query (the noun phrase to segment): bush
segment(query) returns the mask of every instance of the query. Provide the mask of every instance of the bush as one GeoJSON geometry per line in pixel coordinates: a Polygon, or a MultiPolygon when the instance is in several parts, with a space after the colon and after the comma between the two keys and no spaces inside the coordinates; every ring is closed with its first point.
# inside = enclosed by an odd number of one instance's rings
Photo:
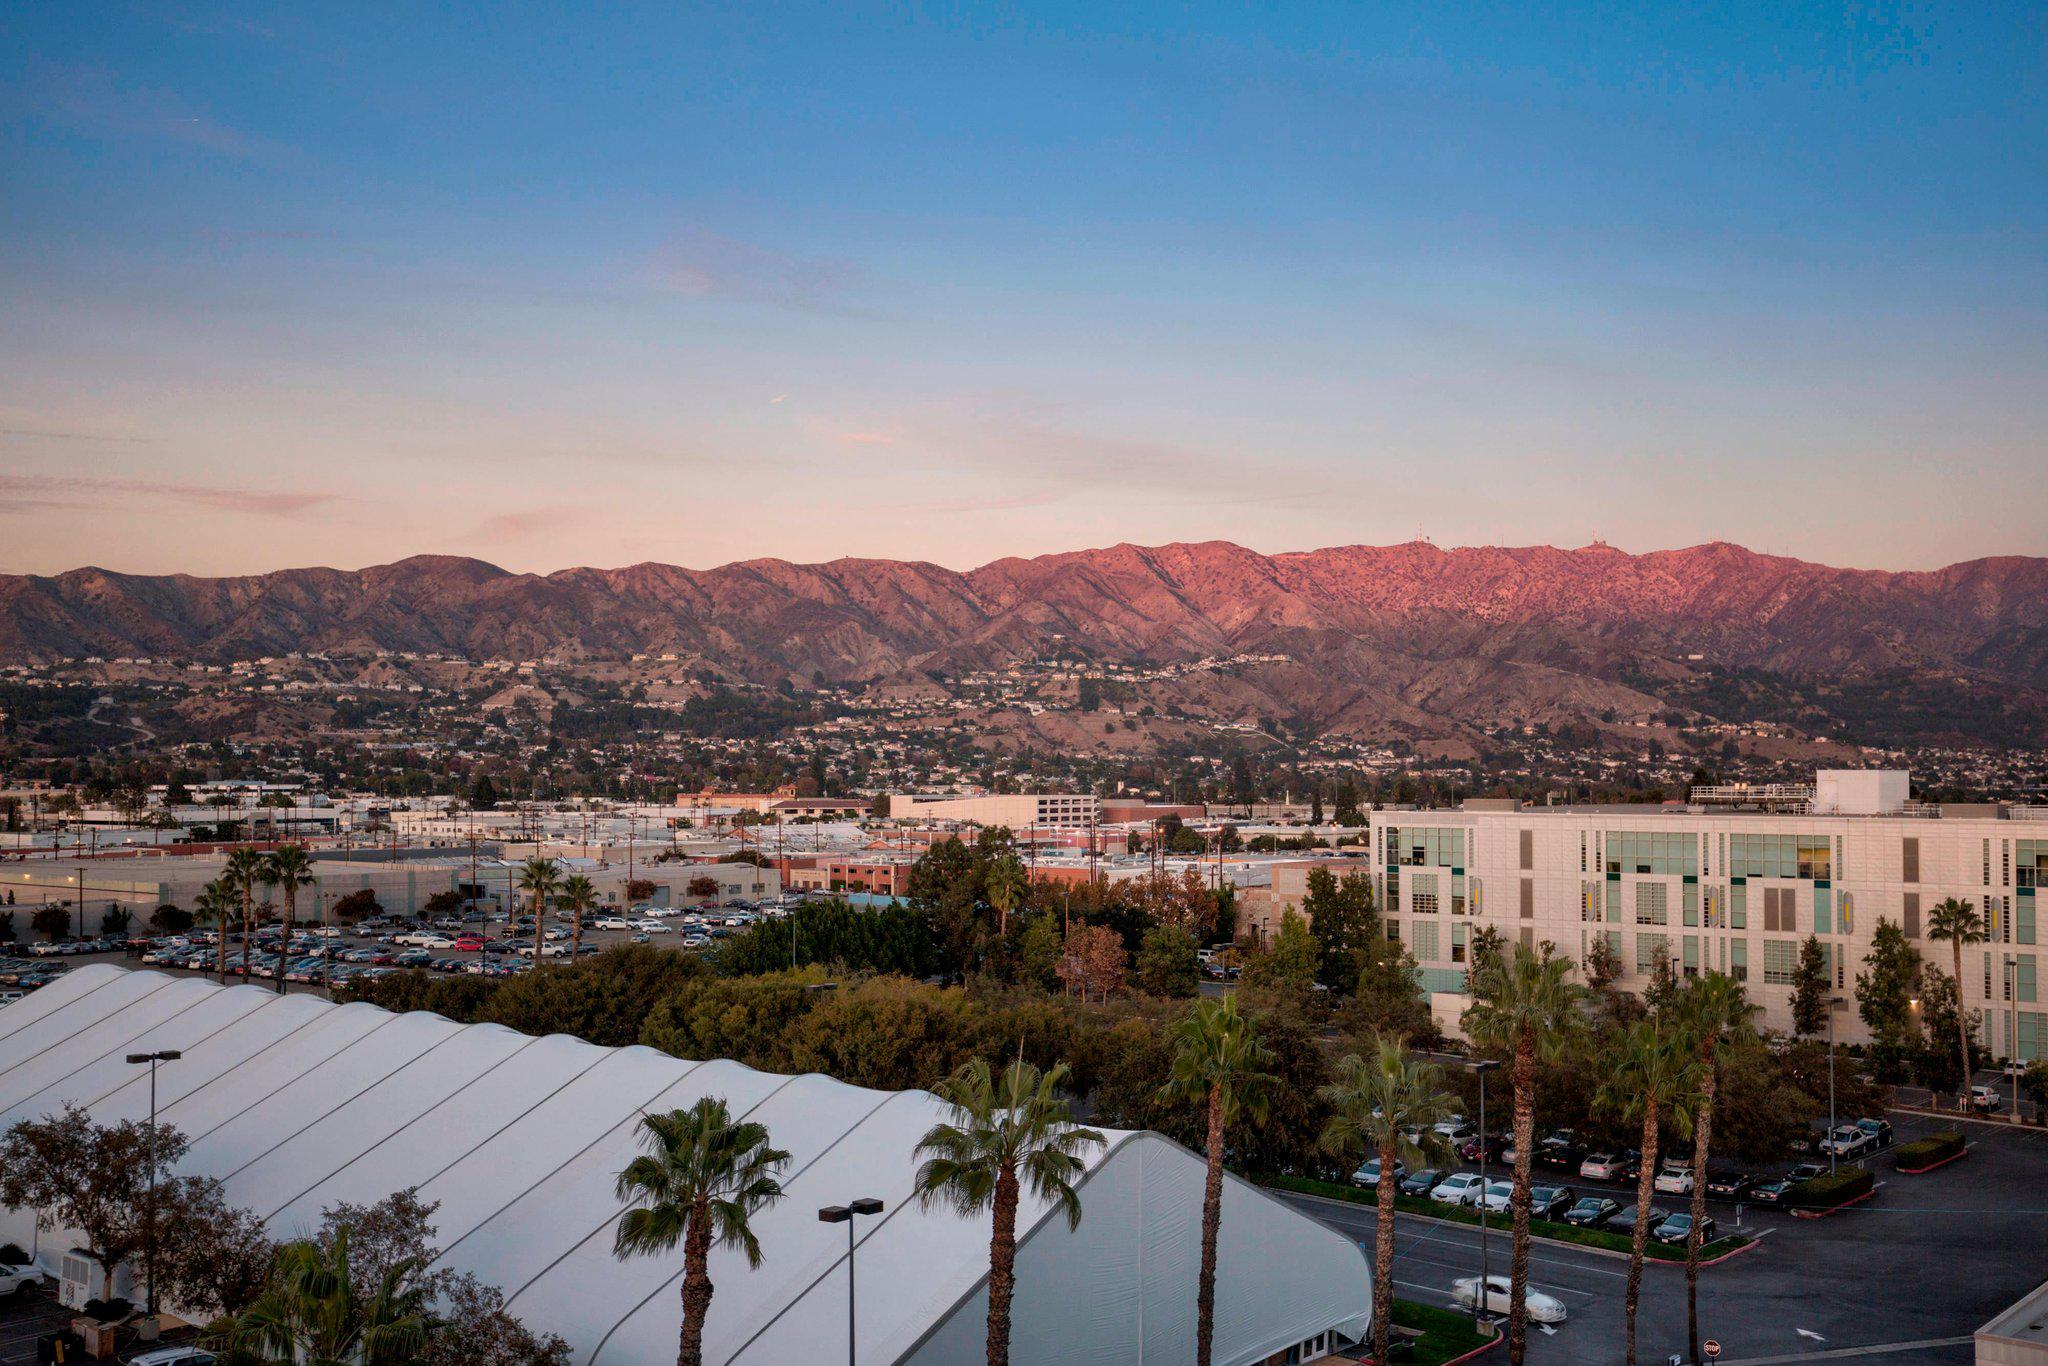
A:
{"type": "Polygon", "coordinates": [[[1900,1171],[1910,1173],[1929,1168],[1959,1155],[1965,1151],[1965,1139],[1959,1131],[1946,1131],[1898,1146],[1894,1153],[1895,1165],[1900,1171]]]}
{"type": "Polygon", "coordinates": [[[1841,1168],[1834,1173],[1817,1176],[1795,1186],[1788,1191],[1783,1203],[1795,1209],[1832,1209],[1869,1193],[1874,1187],[1874,1177],[1870,1169],[1860,1168],[1841,1168]]]}
{"type": "Polygon", "coordinates": [[[0,1263],[15,1265],[26,1265],[29,1261],[29,1254],[20,1245],[12,1243],[0,1244],[0,1263]]]}

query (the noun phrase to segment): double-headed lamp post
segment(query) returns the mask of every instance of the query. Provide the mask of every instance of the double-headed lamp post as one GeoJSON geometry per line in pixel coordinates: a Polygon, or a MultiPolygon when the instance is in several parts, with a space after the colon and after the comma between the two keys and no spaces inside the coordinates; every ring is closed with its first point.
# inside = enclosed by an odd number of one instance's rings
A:
{"type": "Polygon", "coordinates": [[[162,1050],[153,1052],[127,1054],[126,1061],[132,1065],[148,1064],[150,1071],[150,1098],[147,1163],[148,1188],[145,1235],[145,1273],[148,1284],[146,1313],[153,1318],[156,1313],[155,1253],[156,1241],[157,1118],[156,1077],[158,1063],[178,1060],[182,1055],[181,1050],[162,1050]]]}
{"type": "Polygon", "coordinates": [[[854,1216],[859,1215],[874,1215],[882,1212],[885,1204],[878,1198],[858,1198],[843,1206],[826,1206],[817,1211],[821,1222],[847,1224],[848,1235],[848,1363],[852,1366],[856,1361],[855,1290],[854,1260],[855,1256],[855,1235],[854,1216]]]}
{"type": "Polygon", "coordinates": [[[1489,1298],[1490,1263],[1487,1230],[1487,1208],[1486,1194],[1488,1187],[1487,1169],[1488,1147],[1486,1109],[1486,1075],[1501,1066],[1500,1060],[1476,1059],[1467,1064],[1478,1075],[1480,1108],[1478,1141],[1481,1185],[1479,1206],[1480,1224],[1481,1278],[1479,1292],[1474,1299],[1474,1318],[1479,1321],[1489,1298]]]}

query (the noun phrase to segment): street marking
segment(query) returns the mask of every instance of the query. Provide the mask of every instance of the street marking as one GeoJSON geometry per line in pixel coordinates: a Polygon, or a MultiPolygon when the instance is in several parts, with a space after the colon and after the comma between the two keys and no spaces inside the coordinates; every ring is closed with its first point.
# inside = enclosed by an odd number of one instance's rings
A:
{"type": "Polygon", "coordinates": [[[1799,1328],[1795,1330],[1799,1336],[1822,1342],[1827,1341],[1821,1334],[1803,1328],[1799,1328]]]}
{"type": "Polygon", "coordinates": [[[1967,1345],[1975,1341],[1971,1335],[1947,1338],[1888,1343],[1764,1357],[1752,1357],[1723,1362],[1720,1366],[1782,1366],[1786,1364],[1922,1351],[1932,1348],[1967,1345]]]}

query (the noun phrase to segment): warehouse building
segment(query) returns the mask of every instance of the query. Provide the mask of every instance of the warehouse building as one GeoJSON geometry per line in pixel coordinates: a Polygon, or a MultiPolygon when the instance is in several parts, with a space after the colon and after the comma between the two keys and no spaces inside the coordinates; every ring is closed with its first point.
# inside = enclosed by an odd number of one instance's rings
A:
{"type": "MultiPolygon", "coordinates": [[[[749,1366],[844,1359],[848,1329],[848,1230],[819,1220],[819,1209],[875,1197],[883,1211],[857,1223],[857,1362],[939,1366],[982,1359],[989,1221],[921,1207],[911,1194],[917,1141],[949,1112],[928,1093],[867,1091],[821,1076],[764,1074],[727,1060],[685,1061],[645,1047],[614,1048],[366,1006],[94,965],[0,1010],[0,1127],[77,1102],[103,1123],[148,1116],[149,1074],[125,1061],[130,1052],[181,1051],[157,1072],[158,1115],[192,1142],[180,1172],[220,1178],[231,1203],[259,1212],[277,1238],[300,1235],[336,1202],[369,1203],[409,1186],[440,1207],[435,1217],[444,1262],[504,1289],[512,1314],[568,1340],[579,1363],[641,1363],[673,1359],[680,1323],[680,1257],[614,1260],[615,1175],[636,1153],[637,1116],[719,1095],[791,1153],[783,1200],[753,1220],[765,1260],[755,1271],[733,1250],[714,1252],[705,1360],[749,1366]]],[[[1078,1230],[1027,1194],[1021,1209],[1012,1362],[1180,1365],[1192,1359],[1204,1168],[1199,1158],[1153,1132],[1113,1132],[1088,1162],[1078,1230]]],[[[1217,1366],[1311,1361],[1368,1328],[1371,1278],[1363,1250],[1340,1234],[1233,1178],[1226,1183],[1216,1318],[1217,1366]]],[[[32,1210],[0,1211],[0,1242],[18,1242],[56,1275],[76,1235],[36,1231],[32,1210]]]]}

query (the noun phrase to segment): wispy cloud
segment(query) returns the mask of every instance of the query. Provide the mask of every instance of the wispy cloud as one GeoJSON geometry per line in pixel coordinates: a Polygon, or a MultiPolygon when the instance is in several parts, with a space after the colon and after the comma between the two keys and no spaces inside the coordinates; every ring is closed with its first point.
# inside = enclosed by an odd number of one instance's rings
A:
{"type": "Polygon", "coordinates": [[[336,500],[337,494],[317,491],[268,491],[117,478],[31,475],[0,475],[0,513],[18,513],[56,508],[86,509],[132,500],[168,502],[256,516],[291,517],[336,500]]]}
{"type": "Polygon", "coordinates": [[[476,530],[475,539],[491,542],[519,541],[528,539],[541,532],[561,525],[568,515],[557,509],[529,509],[498,514],[485,520],[476,530]]]}
{"type": "Polygon", "coordinates": [[[844,312],[844,294],[858,278],[858,271],[844,259],[789,254],[699,228],[686,228],[671,234],[654,254],[649,267],[659,288],[692,297],[713,297],[814,311],[844,312]]]}
{"type": "Polygon", "coordinates": [[[113,72],[101,67],[44,65],[31,71],[25,83],[26,99],[33,110],[59,123],[97,135],[154,137],[195,146],[227,157],[246,159],[273,149],[273,144],[224,124],[185,103],[174,91],[124,84],[113,72]]]}
{"type": "Polygon", "coordinates": [[[23,440],[46,440],[135,444],[148,444],[155,438],[97,431],[18,427],[0,427],[0,439],[23,440]]]}

